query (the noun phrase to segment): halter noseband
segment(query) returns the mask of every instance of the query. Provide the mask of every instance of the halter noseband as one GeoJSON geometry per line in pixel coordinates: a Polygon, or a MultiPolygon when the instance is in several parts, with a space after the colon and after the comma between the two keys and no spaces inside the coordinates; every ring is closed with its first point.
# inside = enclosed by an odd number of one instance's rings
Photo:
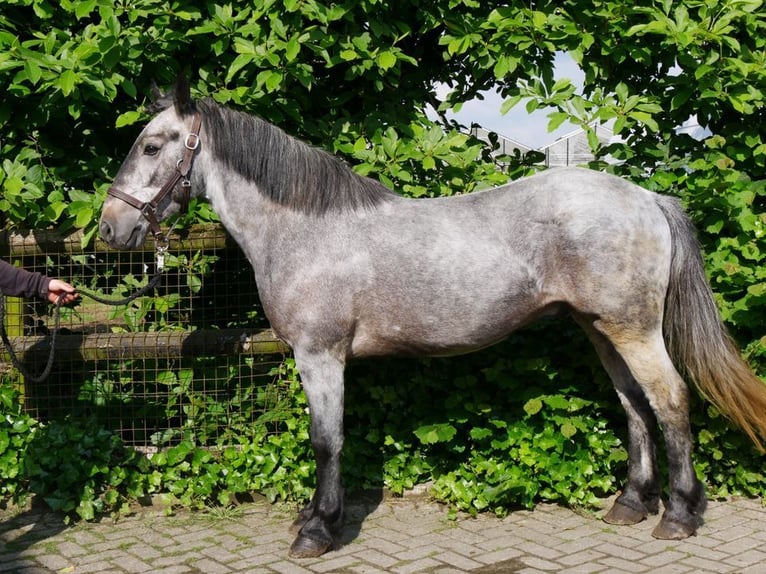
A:
{"type": "Polygon", "coordinates": [[[182,192],[181,211],[187,211],[190,198],[191,183],[188,176],[191,169],[195,152],[199,148],[200,142],[199,134],[201,123],[201,117],[199,112],[195,112],[191,130],[184,142],[185,151],[183,157],[178,161],[175,173],[150,201],[142,202],[115,187],[110,187],[106,194],[121,200],[140,211],[149,223],[150,228],[157,242],[166,244],[167,240],[162,232],[157,215],[157,209],[164,198],[173,191],[180,181],[182,192]]]}

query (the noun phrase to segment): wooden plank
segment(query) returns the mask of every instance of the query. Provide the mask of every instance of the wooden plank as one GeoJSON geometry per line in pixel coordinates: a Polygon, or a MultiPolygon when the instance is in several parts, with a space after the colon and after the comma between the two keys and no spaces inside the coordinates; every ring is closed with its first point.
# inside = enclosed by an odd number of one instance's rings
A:
{"type": "MultiPolygon", "coordinates": [[[[82,230],[67,234],[63,234],[55,230],[11,231],[0,231],[0,247],[9,257],[46,255],[52,253],[81,254],[87,252],[112,250],[98,238],[93,239],[86,249],[81,246],[82,230]]],[[[221,225],[199,224],[184,230],[174,231],[169,238],[169,251],[192,250],[223,249],[237,245],[221,225]]],[[[146,252],[154,251],[155,246],[153,237],[149,233],[146,243],[139,251],[146,252]]]]}
{"type": "MultiPolygon", "coordinates": [[[[59,334],[56,341],[56,355],[58,360],[79,361],[146,359],[225,356],[240,354],[251,355],[264,355],[287,354],[291,349],[270,329],[237,329],[203,330],[188,332],[97,333],[92,334],[64,333],[59,334]]],[[[10,337],[14,351],[22,362],[43,361],[47,359],[51,343],[51,336],[10,337]]],[[[7,350],[3,348],[0,357],[4,362],[11,362],[7,350]]]]}

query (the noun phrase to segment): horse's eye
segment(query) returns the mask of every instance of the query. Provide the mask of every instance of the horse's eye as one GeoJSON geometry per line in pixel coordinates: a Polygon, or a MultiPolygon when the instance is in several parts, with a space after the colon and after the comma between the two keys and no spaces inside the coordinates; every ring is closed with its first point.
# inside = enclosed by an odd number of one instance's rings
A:
{"type": "Polygon", "coordinates": [[[159,148],[156,146],[151,144],[147,144],[144,148],[144,154],[147,155],[155,155],[159,152],[159,148]]]}

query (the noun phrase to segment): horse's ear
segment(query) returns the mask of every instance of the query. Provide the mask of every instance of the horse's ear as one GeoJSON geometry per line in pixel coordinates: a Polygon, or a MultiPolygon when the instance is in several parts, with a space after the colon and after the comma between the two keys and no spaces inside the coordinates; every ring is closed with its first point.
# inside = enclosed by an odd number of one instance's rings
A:
{"type": "Polygon", "coordinates": [[[178,114],[182,116],[192,114],[195,110],[194,104],[190,92],[190,85],[187,77],[182,74],[177,78],[174,90],[174,106],[178,114]]]}
{"type": "Polygon", "coordinates": [[[154,80],[151,80],[150,86],[151,98],[151,102],[145,108],[148,113],[153,115],[161,112],[170,107],[174,104],[174,99],[173,90],[171,90],[167,93],[163,94],[154,80]]]}
{"type": "Polygon", "coordinates": [[[161,99],[165,96],[161,91],[156,81],[153,78],[150,82],[150,86],[151,96],[153,102],[159,101],[161,99]]]}

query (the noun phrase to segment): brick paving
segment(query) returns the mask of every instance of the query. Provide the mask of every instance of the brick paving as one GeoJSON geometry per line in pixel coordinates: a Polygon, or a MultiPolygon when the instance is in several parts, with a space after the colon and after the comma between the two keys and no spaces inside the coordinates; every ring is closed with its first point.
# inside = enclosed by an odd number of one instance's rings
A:
{"type": "Polygon", "coordinates": [[[419,495],[380,500],[360,498],[349,501],[347,523],[342,535],[340,548],[317,559],[292,560],[286,555],[292,538],[288,533],[294,509],[259,501],[243,504],[234,509],[198,513],[182,512],[171,516],[157,507],[142,508],[129,517],[68,526],[52,512],[35,508],[0,511],[0,573],[27,574],[242,574],[246,573],[283,574],[340,574],[417,573],[434,574],[567,573],[766,573],[766,510],[761,501],[736,499],[709,503],[705,524],[696,536],[684,541],[655,541],[650,534],[658,517],[630,527],[614,527],[599,521],[599,513],[580,513],[551,504],[541,504],[533,511],[515,511],[503,519],[492,516],[448,518],[448,509],[419,495]]]}

